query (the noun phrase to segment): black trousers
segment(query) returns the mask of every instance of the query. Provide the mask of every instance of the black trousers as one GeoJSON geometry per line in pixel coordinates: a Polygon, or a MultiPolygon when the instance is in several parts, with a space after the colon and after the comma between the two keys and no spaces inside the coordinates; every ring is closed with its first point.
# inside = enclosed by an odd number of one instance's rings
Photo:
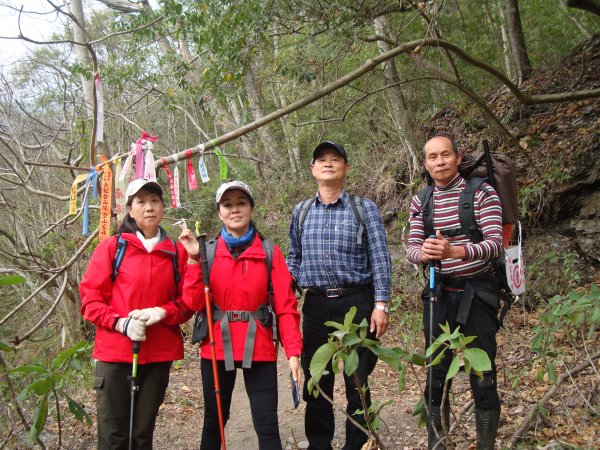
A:
{"type": "MultiPolygon", "coordinates": [[[[249,399],[253,423],[258,437],[260,450],[282,450],[279,432],[277,412],[278,402],[277,379],[277,369],[276,362],[252,362],[252,367],[248,369],[242,369],[247,394],[249,399]]],[[[201,371],[205,410],[200,450],[219,450],[221,446],[221,441],[212,364],[211,359],[201,359],[201,371]]],[[[224,422],[226,424],[230,416],[230,408],[237,371],[241,366],[241,362],[236,362],[236,370],[225,371],[224,361],[218,361],[218,372],[221,402],[224,422]]]]}
{"type": "MultiPolygon", "coordinates": [[[[310,377],[310,362],[317,349],[328,341],[328,334],[335,330],[323,324],[327,321],[344,322],[344,317],[353,305],[358,308],[353,323],[359,323],[365,318],[369,324],[374,304],[373,290],[367,289],[365,291],[342,297],[330,298],[307,292],[303,308],[303,352],[301,361],[304,373],[303,397],[306,402],[305,423],[305,431],[309,444],[309,449],[317,450],[330,450],[335,428],[333,407],[321,394],[316,398],[308,391],[307,382],[310,377]]],[[[370,351],[361,348],[359,352],[359,363],[357,372],[361,385],[366,386],[366,399],[369,406],[371,402],[368,386],[368,377],[375,367],[378,358],[370,351]]],[[[353,377],[348,377],[344,374],[347,404],[346,411],[354,417],[361,424],[365,423],[364,416],[354,412],[363,409],[358,390],[353,377]]],[[[367,435],[350,422],[346,420],[346,442],[343,448],[347,450],[359,450],[367,440],[367,435]]],[[[329,365],[329,374],[322,377],[319,385],[329,397],[333,399],[335,376],[329,365]]],[[[368,338],[375,339],[374,334],[368,332],[368,338]]]]}
{"type": "MultiPolygon", "coordinates": [[[[496,368],[495,359],[497,351],[496,334],[499,324],[497,317],[498,308],[482,301],[475,292],[466,323],[460,326],[461,333],[466,336],[478,336],[469,346],[473,348],[479,348],[485,351],[492,363],[492,371],[484,373],[483,381],[474,375],[470,375],[470,383],[474,398],[476,409],[484,411],[500,411],[500,403],[496,382],[496,368]]],[[[461,302],[462,291],[455,292],[446,290],[441,290],[442,295],[433,304],[433,341],[443,332],[438,325],[448,322],[451,332],[459,325],[456,320],[461,302]]],[[[447,351],[445,356],[439,364],[433,366],[432,373],[433,380],[429,380],[429,371],[425,395],[426,402],[428,399],[428,385],[432,382],[432,406],[441,406],[444,382],[452,359],[452,352],[447,351]]],[[[429,323],[430,303],[426,294],[423,294],[423,320],[425,335],[425,347],[429,347],[429,323]]]]}
{"type": "MultiPolygon", "coordinates": [[[[97,361],[96,366],[96,373],[94,385],[96,392],[97,420],[98,434],[98,449],[104,450],[115,449],[128,450],[131,397],[131,389],[130,378],[132,371],[132,364],[122,363],[112,363],[97,361]]],[[[133,448],[140,450],[152,449],[153,433],[157,414],[160,406],[163,402],[169,381],[171,361],[138,365],[136,381],[139,387],[135,399],[133,431],[133,448]]]]}

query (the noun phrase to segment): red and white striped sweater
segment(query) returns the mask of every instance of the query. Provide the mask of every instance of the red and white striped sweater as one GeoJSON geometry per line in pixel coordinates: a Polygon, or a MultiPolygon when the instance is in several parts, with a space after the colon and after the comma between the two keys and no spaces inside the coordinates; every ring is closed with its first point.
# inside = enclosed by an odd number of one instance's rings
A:
{"type": "MultiPolygon", "coordinates": [[[[441,275],[448,275],[460,277],[471,277],[490,271],[490,260],[499,256],[502,249],[502,211],[500,199],[494,189],[485,182],[475,193],[473,209],[476,221],[483,235],[483,240],[479,243],[472,243],[465,234],[449,238],[450,244],[454,246],[465,246],[466,254],[465,259],[446,259],[442,261],[441,275]]],[[[466,181],[458,174],[447,186],[434,188],[433,196],[434,210],[433,214],[434,224],[434,231],[460,228],[460,223],[458,215],[458,202],[460,194],[466,185],[466,181]]],[[[423,221],[421,213],[422,206],[418,196],[414,196],[411,201],[410,214],[410,230],[408,238],[408,259],[415,264],[421,264],[421,249],[425,238],[423,221]]]]}

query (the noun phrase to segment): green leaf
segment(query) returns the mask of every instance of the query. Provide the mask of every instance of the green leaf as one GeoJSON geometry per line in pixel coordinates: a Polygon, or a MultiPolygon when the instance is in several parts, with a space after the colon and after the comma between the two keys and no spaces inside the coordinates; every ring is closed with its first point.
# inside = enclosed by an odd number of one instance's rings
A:
{"type": "Polygon", "coordinates": [[[392,349],[391,349],[377,345],[369,348],[377,357],[388,364],[396,370],[399,370],[403,365],[401,357],[392,349]]]}
{"type": "Polygon", "coordinates": [[[64,350],[55,357],[51,364],[52,369],[57,369],[63,362],[87,346],[89,345],[86,341],[82,341],[64,350]]]}
{"type": "Polygon", "coordinates": [[[469,360],[470,364],[474,370],[483,372],[491,370],[491,361],[487,354],[483,350],[476,348],[468,348],[464,350],[464,358],[469,360]]]}
{"type": "Polygon", "coordinates": [[[420,366],[424,366],[427,364],[428,360],[427,356],[422,354],[416,353],[410,353],[405,356],[406,360],[412,363],[420,366]]]}
{"type": "Polygon", "coordinates": [[[350,308],[350,310],[346,314],[344,318],[344,327],[349,330],[357,311],[357,308],[354,306],[350,308]]]}
{"type": "Polygon", "coordinates": [[[11,275],[9,276],[5,276],[0,278],[0,286],[5,286],[12,285],[21,284],[25,282],[25,278],[21,276],[15,275],[11,275]]]}
{"type": "Polygon", "coordinates": [[[452,361],[446,376],[446,380],[449,380],[455,377],[459,370],[461,361],[458,355],[455,355],[455,356],[452,361]]]}
{"type": "Polygon", "coordinates": [[[360,337],[355,334],[346,334],[342,339],[342,344],[345,346],[350,347],[357,344],[361,341],[360,337]]]}
{"type": "Polygon", "coordinates": [[[539,411],[542,416],[547,417],[548,417],[549,413],[548,411],[545,407],[541,406],[539,406],[539,411]]]}
{"type": "Polygon", "coordinates": [[[31,429],[29,434],[29,438],[30,442],[34,442],[39,436],[45,426],[47,420],[48,410],[48,401],[46,395],[41,401],[38,406],[35,421],[31,429]]]}
{"type": "Polygon", "coordinates": [[[310,368],[309,368],[311,376],[316,379],[317,383],[319,381],[329,362],[336,351],[335,346],[331,343],[327,343],[319,347],[315,353],[310,363],[310,368]]]}
{"type": "Polygon", "coordinates": [[[542,349],[542,341],[544,337],[544,333],[545,332],[541,331],[539,333],[534,336],[532,341],[531,342],[531,351],[538,353],[541,353],[542,349]]]}
{"type": "Polygon", "coordinates": [[[20,366],[10,370],[10,374],[17,373],[21,373],[25,374],[30,373],[47,373],[47,369],[40,365],[27,365],[25,366],[20,366]]]}
{"type": "Polygon", "coordinates": [[[443,349],[436,357],[431,363],[431,366],[435,366],[435,365],[439,364],[444,357],[446,352],[446,349],[443,349]]]}
{"type": "Polygon", "coordinates": [[[378,430],[381,424],[381,419],[379,414],[375,414],[371,423],[371,426],[375,431],[378,430]]]}
{"type": "Polygon", "coordinates": [[[520,376],[517,375],[514,379],[511,385],[512,390],[513,389],[517,388],[520,384],[520,376]]]}
{"type": "Polygon", "coordinates": [[[406,374],[406,369],[404,365],[403,364],[401,368],[399,371],[399,375],[397,387],[398,391],[398,393],[402,393],[403,392],[405,388],[406,374]]]}
{"type": "Polygon", "coordinates": [[[28,391],[33,392],[39,396],[45,396],[52,389],[53,383],[52,378],[48,377],[36,381],[32,383],[27,387],[28,391]]]}
{"type": "Polygon", "coordinates": [[[359,357],[357,352],[354,348],[345,359],[344,368],[345,373],[347,376],[351,376],[356,370],[358,366],[359,362],[359,357]]]}
{"type": "Polygon", "coordinates": [[[4,342],[0,341],[0,351],[4,351],[6,352],[14,350],[14,348],[8,344],[4,342]]]}
{"type": "Polygon", "coordinates": [[[336,330],[347,331],[342,324],[339,323],[334,321],[327,321],[323,323],[325,324],[323,325],[330,327],[338,329],[336,330]]]}
{"type": "Polygon", "coordinates": [[[67,395],[68,405],[69,409],[80,422],[84,422],[84,418],[87,425],[92,425],[92,420],[89,414],[87,413],[82,405],[67,395]]]}
{"type": "Polygon", "coordinates": [[[547,367],[546,367],[548,375],[548,380],[552,383],[556,383],[558,377],[555,368],[554,364],[552,362],[548,361],[547,363],[547,367]]]}

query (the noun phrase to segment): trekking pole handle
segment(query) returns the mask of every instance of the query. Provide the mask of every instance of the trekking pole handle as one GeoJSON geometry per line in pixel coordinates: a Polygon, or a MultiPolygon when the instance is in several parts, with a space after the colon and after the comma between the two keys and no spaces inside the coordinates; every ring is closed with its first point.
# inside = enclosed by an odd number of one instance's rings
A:
{"type": "Polygon", "coordinates": [[[201,266],[204,285],[205,287],[209,286],[210,278],[208,267],[208,262],[206,246],[206,234],[202,234],[198,236],[199,248],[201,262],[201,266]]]}
{"type": "Polygon", "coordinates": [[[140,348],[140,342],[138,341],[133,341],[133,346],[132,353],[135,354],[139,354],[140,348]]]}
{"type": "MultiPolygon", "coordinates": [[[[436,300],[435,295],[435,260],[431,260],[429,263],[429,283],[430,297],[430,301],[434,301],[436,300]]],[[[430,235],[429,238],[434,239],[436,238],[436,235],[430,235]]]]}

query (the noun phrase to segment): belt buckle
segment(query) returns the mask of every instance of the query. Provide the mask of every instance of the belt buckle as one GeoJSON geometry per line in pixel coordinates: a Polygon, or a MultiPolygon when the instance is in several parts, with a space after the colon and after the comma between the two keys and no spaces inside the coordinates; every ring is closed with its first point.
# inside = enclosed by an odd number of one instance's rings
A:
{"type": "Polygon", "coordinates": [[[228,311],[228,319],[233,322],[238,321],[245,322],[249,320],[249,315],[248,311],[239,311],[232,310],[228,311]]]}
{"type": "Polygon", "coordinates": [[[326,297],[329,298],[336,298],[341,296],[342,294],[342,288],[329,288],[325,290],[326,297]]]}

